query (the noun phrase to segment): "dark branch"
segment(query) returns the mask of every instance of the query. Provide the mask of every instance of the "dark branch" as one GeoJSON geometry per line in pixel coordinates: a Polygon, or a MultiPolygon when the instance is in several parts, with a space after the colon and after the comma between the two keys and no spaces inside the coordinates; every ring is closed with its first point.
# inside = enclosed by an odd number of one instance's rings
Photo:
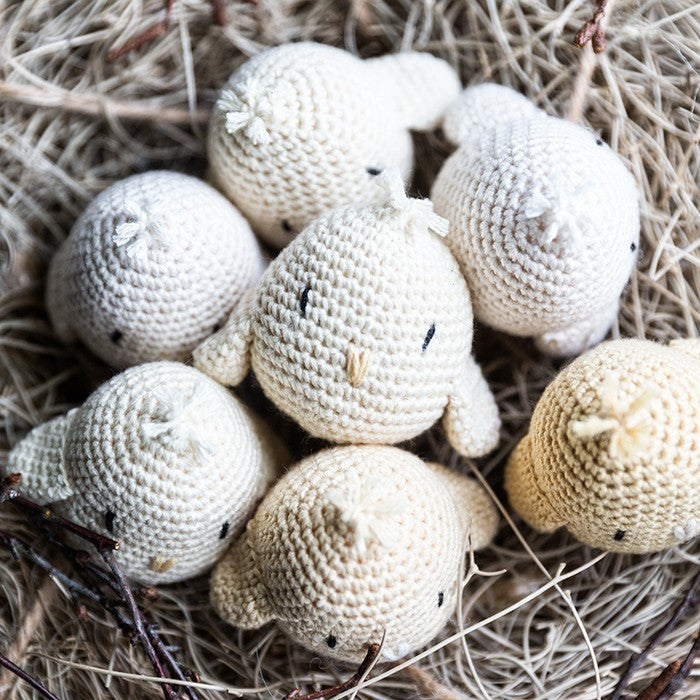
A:
{"type": "Polygon", "coordinates": [[[285,696],[285,700],[323,700],[337,696],[341,693],[355,688],[360,682],[365,674],[372,668],[378,657],[381,646],[380,644],[371,644],[364,659],[353,676],[343,683],[326,689],[305,694],[303,694],[298,688],[293,690],[285,696]]]}
{"type": "Polygon", "coordinates": [[[592,43],[593,51],[597,54],[601,53],[605,51],[605,33],[602,21],[605,16],[605,9],[609,0],[596,0],[596,7],[592,19],[586,22],[575,36],[573,43],[577,48],[581,48],[590,41],[592,43]]]}
{"type": "Polygon", "coordinates": [[[698,601],[698,590],[700,586],[700,569],[692,581],[682,600],[667,623],[653,636],[643,651],[631,657],[623,674],[608,700],[619,700],[635,672],[649,654],[678,623],[683,616],[690,610],[694,608],[698,601]]]}
{"type": "Polygon", "coordinates": [[[51,692],[41,683],[30,675],[20,667],[15,664],[2,654],[0,654],[0,665],[4,667],[19,677],[37,691],[39,695],[50,700],[61,700],[51,692]]]}

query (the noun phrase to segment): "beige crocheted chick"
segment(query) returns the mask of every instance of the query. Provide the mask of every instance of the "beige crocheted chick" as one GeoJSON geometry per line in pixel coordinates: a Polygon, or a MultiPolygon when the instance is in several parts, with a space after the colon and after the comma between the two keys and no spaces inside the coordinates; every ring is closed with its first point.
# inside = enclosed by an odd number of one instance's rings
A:
{"type": "Polygon", "coordinates": [[[496,533],[498,516],[492,503],[477,482],[435,464],[426,464],[417,457],[397,448],[382,446],[351,446],[327,449],[298,463],[267,495],[243,534],[215,569],[210,583],[213,606],[225,620],[241,628],[256,628],[273,619],[297,642],[318,653],[355,663],[363,658],[369,644],[379,643],[386,632],[382,653],[387,660],[397,659],[425,645],[437,634],[454,611],[464,554],[470,543],[474,550],[486,546],[496,533]]]}
{"type": "Polygon", "coordinates": [[[476,318],[497,329],[519,336],[534,336],[537,346],[545,353],[557,356],[576,354],[603,339],[617,315],[619,298],[635,264],[639,239],[638,193],[634,180],[618,156],[590,131],[570,122],[545,115],[522,95],[502,86],[487,84],[467,89],[448,112],[444,122],[445,132],[459,147],[442,168],[431,192],[436,211],[451,222],[447,243],[458,260],[471,292],[476,318]]]}
{"type": "Polygon", "coordinates": [[[234,311],[225,327],[193,352],[196,366],[224,384],[239,384],[251,365],[266,396],[311,434],[338,443],[393,444],[416,436],[444,415],[444,425],[451,444],[466,457],[484,454],[497,444],[499,423],[496,405],[479,368],[471,357],[472,315],[468,289],[451,254],[439,236],[445,232],[446,222],[433,214],[431,202],[406,198],[399,174],[384,173],[378,181],[386,187],[385,201],[377,205],[339,208],[310,224],[271,264],[257,288],[234,311]]]}
{"type": "Polygon", "coordinates": [[[129,577],[148,585],[177,581],[200,574],[212,566],[246,522],[274,476],[284,452],[266,426],[225,389],[196,370],[178,363],[158,362],[132,367],[98,388],[83,405],[36,428],[9,453],[8,471],[22,473],[21,488],[27,495],[42,502],[56,502],[57,511],[79,523],[121,541],[116,557],[129,577]]]}
{"type": "Polygon", "coordinates": [[[506,468],[505,484],[512,506],[533,528],[548,532],[563,526],[582,542],[606,550],[636,553],[650,552],[673,546],[700,534],[700,340],[680,340],[667,347],[645,340],[628,339],[606,342],[580,357],[561,372],[544,393],[534,410],[528,435],[519,443],[506,468]]]}
{"type": "Polygon", "coordinates": [[[213,178],[251,223],[256,232],[280,248],[313,219],[329,209],[346,204],[372,202],[374,176],[387,168],[398,167],[407,178],[412,170],[413,148],[409,129],[426,130],[436,127],[448,105],[457,97],[460,87],[457,75],[447,63],[428,54],[408,52],[364,61],[344,50],[304,41],[269,49],[250,59],[233,74],[220,93],[211,121],[208,151],[213,178]]]}
{"type": "Polygon", "coordinates": [[[109,365],[119,368],[157,359],[183,359],[226,318],[244,291],[256,283],[266,263],[250,227],[236,209],[212,187],[192,177],[168,171],[153,171],[120,180],[96,197],[81,215],[51,263],[46,296],[47,307],[56,332],[65,342],[78,338],[109,365]]]}

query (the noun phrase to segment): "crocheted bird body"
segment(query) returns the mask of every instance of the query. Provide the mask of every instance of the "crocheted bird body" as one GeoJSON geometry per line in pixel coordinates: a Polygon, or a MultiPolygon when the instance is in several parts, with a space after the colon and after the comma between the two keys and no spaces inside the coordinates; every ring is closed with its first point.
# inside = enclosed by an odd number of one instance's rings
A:
{"type": "Polygon", "coordinates": [[[384,203],[363,207],[342,207],[310,224],[273,262],[255,292],[234,311],[226,327],[195,350],[195,365],[223,383],[238,384],[251,366],[267,397],[311,434],[339,443],[394,443],[416,436],[444,414],[449,439],[463,454],[481,454],[496,444],[499,424],[496,406],[480,371],[470,356],[472,317],[468,291],[451,254],[431,227],[442,230],[444,222],[433,214],[430,202],[407,199],[398,178],[381,177],[393,189],[384,203]]]}
{"type": "Polygon", "coordinates": [[[369,644],[381,642],[384,633],[383,657],[394,660],[431,641],[454,610],[463,555],[470,541],[475,550],[489,544],[497,528],[497,512],[484,491],[472,480],[437,465],[429,465],[407,452],[387,446],[351,446],[328,449],[306,459],[290,470],[264,500],[242,536],[220,562],[211,578],[211,598],[216,611],[226,620],[239,627],[254,628],[274,619],[297,642],[319,653],[351,662],[362,660],[369,644]]]}
{"type": "Polygon", "coordinates": [[[606,342],[580,357],[561,372],[545,391],[534,411],[528,433],[515,450],[506,468],[505,485],[512,505],[527,522],[538,530],[551,531],[563,525],[582,542],[607,550],[637,553],[654,551],[673,546],[700,534],[700,340],[675,341],[667,347],[649,341],[629,339],[606,342]]]}
{"type": "Polygon", "coordinates": [[[447,241],[469,285],[476,317],[493,327],[518,336],[534,336],[539,349],[553,355],[576,354],[603,338],[616,317],[620,294],[634,267],[639,240],[638,196],[633,178],[613,151],[583,127],[543,114],[522,96],[502,86],[484,85],[467,89],[445,118],[445,131],[460,146],[443,167],[431,192],[438,212],[451,222],[447,241]]]}
{"type": "Polygon", "coordinates": [[[83,405],[34,429],[9,455],[8,470],[22,473],[22,488],[28,495],[43,502],[58,501],[57,510],[79,523],[121,541],[117,557],[129,577],[148,585],[178,581],[208,570],[247,521],[275,474],[280,456],[276,439],[264,425],[223,388],[194,369],[177,363],[159,362],[132,367],[97,389],[83,405]]]}
{"type": "Polygon", "coordinates": [[[448,64],[430,55],[410,52],[363,61],[344,50],[305,41],[269,49],[249,60],[233,74],[221,92],[213,113],[209,136],[208,151],[213,177],[230,199],[237,205],[259,234],[275,246],[282,247],[309,222],[327,210],[344,204],[371,202],[374,193],[373,178],[386,168],[399,168],[405,177],[411,173],[413,149],[409,129],[429,129],[435,127],[448,105],[458,94],[459,80],[448,64]]]}
{"type": "Polygon", "coordinates": [[[226,317],[245,290],[256,283],[266,262],[247,222],[225,198],[208,185],[192,177],[168,171],[153,171],[121,180],[97,196],[85,210],[50,264],[46,300],[51,320],[58,334],[67,342],[76,336],[108,364],[120,368],[157,359],[182,359],[226,317]]]}

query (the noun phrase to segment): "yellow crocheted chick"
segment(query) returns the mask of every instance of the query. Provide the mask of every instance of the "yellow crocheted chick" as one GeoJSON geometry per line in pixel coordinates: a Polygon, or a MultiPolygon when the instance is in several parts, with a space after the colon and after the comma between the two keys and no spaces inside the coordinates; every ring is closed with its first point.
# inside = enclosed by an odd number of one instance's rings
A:
{"type": "Polygon", "coordinates": [[[208,143],[209,159],[214,180],[250,221],[255,231],[276,247],[283,247],[308,223],[328,209],[350,203],[367,203],[373,198],[373,178],[384,169],[397,166],[407,178],[412,171],[413,151],[410,129],[425,130],[434,128],[461,87],[457,75],[447,63],[429,54],[406,52],[364,61],[341,49],[302,41],[268,49],[249,60],[233,74],[221,92],[213,112],[208,143]]]}
{"type": "Polygon", "coordinates": [[[475,550],[488,544],[497,530],[497,512],[477,482],[435,464],[427,464],[408,452],[388,446],[350,446],[327,449],[298,463],[267,495],[243,534],[212,573],[211,596],[214,607],[225,620],[241,628],[256,628],[273,619],[297,642],[318,653],[355,663],[363,658],[369,644],[379,643],[386,634],[382,652],[385,659],[395,660],[430,642],[454,611],[464,553],[470,544],[475,550]]]}
{"type": "Polygon", "coordinates": [[[377,181],[386,187],[385,201],[374,205],[339,208],[313,222],[285,248],[264,274],[257,289],[236,307],[225,327],[194,351],[195,366],[224,384],[238,384],[251,366],[267,397],[311,434],[336,443],[363,444],[391,444],[415,437],[444,415],[444,425],[450,442],[462,455],[475,456],[489,452],[498,441],[498,409],[479,368],[471,356],[472,314],[468,289],[454,259],[440,237],[447,223],[433,213],[430,201],[407,198],[397,172],[382,174],[377,181]]]}
{"type": "Polygon", "coordinates": [[[174,362],[159,362],[135,366],[100,386],[80,407],[37,427],[9,453],[8,471],[22,473],[21,489],[39,502],[56,502],[55,510],[78,523],[121,541],[116,556],[128,577],[148,585],[179,581],[209,570],[250,518],[285,456],[271,431],[228,391],[193,368],[174,362]]]}
{"type": "Polygon", "coordinates": [[[513,453],[506,468],[505,485],[512,506],[530,526],[547,533],[563,526],[582,542],[606,550],[635,553],[652,552],[673,546],[700,534],[700,340],[677,340],[666,346],[643,340],[631,339],[605,342],[566,367],[545,391],[533,413],[529,432],[513,453]]]}

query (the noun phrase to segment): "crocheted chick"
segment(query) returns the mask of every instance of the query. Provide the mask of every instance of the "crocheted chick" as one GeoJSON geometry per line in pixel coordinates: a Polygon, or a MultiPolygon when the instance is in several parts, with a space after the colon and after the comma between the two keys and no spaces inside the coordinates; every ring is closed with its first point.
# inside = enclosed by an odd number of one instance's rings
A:
{"type": "Polygon", "coordinates": [[[266,396],[311,434],[338,443],[392,444],[417,436],[442,416],[449,440],[460,453],[470,457],[488,452],[497,443],[499,423],[497,407],[480,370],[470,355],[472,335],[472,314],[468,290],[456,263],[439,236],[445,232],[446,222],[433,214],[431,202],[406,198],[399,173],[384,173],[378,181],[386,187],[384,203],[361,207],[351,206],[332,211],[312,223],[273,261],[256,288],[234,311],[225,327],[193,352],[196,366],[224,384],[239,384],[251,365],[266,396]]]}
{"type": "Polygon", "coordinates": [[[158,362],[132,367],[97,389],[82,406],[37,427],[9,453],[8,471],[22,473],[21,487],[26,494],[42,502],[56,502],[57,511],[83,525],[121,541],[116,557],[129,577],[147,585],[177,581],[200,574],[212,566],[252,514],[285,454],[269,430],[225,389],[196,370],[178,363],[158,362]]]}
{"type": "Polygon", "coordinates": [[[666,346],[643,340],[629,339],[604,343],[579,358],[561,372],[544,393],[534,410],[528,435],[519,443],[506,468],[505,485],[513,508],[534,528],[548,532],[563,526],[582,542],[606,550],[636,553],[650,552],[674,546],[700,533],[700,340],[681,340],[666,346]]]}
{"type": "Polygon", "coordinates": [[[431,192],[436,211],[451,222],[447,241],[469,285],[476,318],[497,329],[519,336],[533,336],[540,350],[555,357],[577,354],[603,339],[617,315],[619,298],[635,264],[639,239],[638,192],[631,174],[612,150],[588,130],[565,120],[547,116],[521,95],[506,87],[489,84],[468,88],[448,111],[444,124],[445,132],[459,147],[442,168],[431,192]]]}
{"type": "Polygon", "coordinates": [[[225,85],[214,108],[209,135],[208,151],[213,178],[251,223],[256,232],[278,248],[286,245],[297,232],[327,209],[351,203],[368,203],[374,194],[373,178],[384,169],[397,166],[407,178],[412,170],[413,148],[409,129],[426,130],[434,128],[460,90],[459,78],[447,63],[428,54],[408,52],[363,61],[345,50],[303,41],[263,51],[239,68],[225,85]]]}
{"type": "Polygon", "coordinates": [[[182,359],[219,324],[223,322],[245,289],[256,283],[266,263],[247,222],[225,198],[208,185],[192,177],[168,171],[153,171],[121,180],[97,196],[83,212],[50,265],[46,298],[48,311],[57,334],[66,342],[78,338],[109,365],[119,368],[157,359],[182,359]]]}
{"type": "Polygon", "coordinates": [[[211,598],[216,611],[235,627],[256,628],[273,619],[297,642],[318,653],[354,663],[362,660],[369,644],[379,643],[386,632],[382,653],[386,660],[395,660],[430,642],[454,611],[464,553],[470,543],[474,550],[488,545],[497,530],[497,511],[477,482],[437,465],[423,463],[418,457],[397,448],[384,446],[349,446],[325,450],[300,462],[269,492],[239,540],[232,546],[211,575],[211,598]]]}

